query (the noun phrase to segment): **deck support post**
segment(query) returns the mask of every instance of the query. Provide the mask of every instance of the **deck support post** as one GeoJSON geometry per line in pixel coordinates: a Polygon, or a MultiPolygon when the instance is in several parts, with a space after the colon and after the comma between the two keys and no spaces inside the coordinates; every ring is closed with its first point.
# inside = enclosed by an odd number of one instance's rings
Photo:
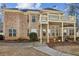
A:
{"type": "Polygon", "coordinates": [[[40,24],[40,43],[42,43],[42,24],[40,24]]]}
{"type": "Polygon", "coordinates": [[[47,43],[49,43],[49,22],[47,25],[47,43]]]}
{"type": "Polygon", "coordinates": [[[62,24],[62,43],[64,41],[63,36],[63,21],[62,24]]]}
{"type": "Polygon", "coordinates": [[[40,15],[40,43],[42,43],[42,29],[41,18],[41,13],[40,15]]]}
{"type": "Polygon", "coordinates": [[[76,42],[76,24],[74,22],[74,42],[76,42]]]}
{"type": "Polygon", "coordinates": [[[31,31],[30,24],[30,18],[31,20],[30,15],[29,13],[29,35],[30,33],[30,29],[31,31]]]}

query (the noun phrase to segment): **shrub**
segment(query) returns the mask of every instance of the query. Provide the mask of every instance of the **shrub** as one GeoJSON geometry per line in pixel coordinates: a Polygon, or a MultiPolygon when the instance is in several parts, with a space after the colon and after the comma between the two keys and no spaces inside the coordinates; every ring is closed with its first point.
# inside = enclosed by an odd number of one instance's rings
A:
{"type": "Polygon", "coordinates": [[[29,35],[30,39],[30,41],[37,41],[38,40],[37,33],[33,32],[32,31],[29,35]]]}
{"type": "Polygon", "coordinates": [[[0,35],[0,40],[4,40],[4,36],[2,35],[0,35]]]}
{"type": "Polygon", "coordinates": [[[18,41],[20,42],[24,40],[25,39],[19,38],[18,41]]]}

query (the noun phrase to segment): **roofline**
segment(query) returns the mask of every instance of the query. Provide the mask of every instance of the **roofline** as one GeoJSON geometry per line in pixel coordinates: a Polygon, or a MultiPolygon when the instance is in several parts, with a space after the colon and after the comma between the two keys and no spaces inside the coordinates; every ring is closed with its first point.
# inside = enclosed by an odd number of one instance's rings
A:
{"type": "Polygon", "coordinates": [[[40,11],[45,10],[49,10],[54,11],[52,10],[56,11],[60,11],[58,12],[62,13],[64,12],[56,9],[49,8],[37,9],[24,9],[12,8],[7,8],[4,10],[15,10],[24,12],[31,11],[40,11]]]}

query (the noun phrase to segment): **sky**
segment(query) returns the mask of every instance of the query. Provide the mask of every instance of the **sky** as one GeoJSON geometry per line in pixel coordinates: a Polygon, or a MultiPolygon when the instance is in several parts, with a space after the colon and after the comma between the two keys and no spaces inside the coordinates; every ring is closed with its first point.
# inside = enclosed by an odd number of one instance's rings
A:
{"type": "Polygon", "coordinates": [[[52,8],[57,9],[63,11],[65,11],[66,7],[67,9],[67,4],[65,3],[6,3],[6,7],[9,8],[17,8],[26,9],[24,8],[31,9],[37,9],[48,8],[52,8]]]}
{"type": "MultiPolygon", "coordinates": [[[[66,14],[67,8],[67,4],[65,3],[6,3],[6,8],[13,8],[26,9],[37,9],[50,8],[56,9],[62,11],[66,14]]],[[[0,3],[0,6],[4,5],[0,3]]],[[[0,16],[0,20],[2,17],[3,16],[0,16]]],[[[2,15],[1,13],[0,15],[2,15]]]]}

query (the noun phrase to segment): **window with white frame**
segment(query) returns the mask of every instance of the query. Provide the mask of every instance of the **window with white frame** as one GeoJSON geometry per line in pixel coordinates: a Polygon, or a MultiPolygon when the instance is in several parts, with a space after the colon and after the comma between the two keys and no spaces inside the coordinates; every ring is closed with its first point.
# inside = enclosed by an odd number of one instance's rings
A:
{"type": "Polygon", "coordinates": [[[44,22],[48,21],[47,20],[46,17],[41,17],[41,21],[44,22]]]}
{"type": "Polygon", "coordinates": [[[55,30],[53,29],[51,29],[51,35],[54,36],[55,36],[55,30]]]}
{"type": "Polygon", "coordinates": [[[35,22],[36,21],[35,16],[32,16],[32,22],[35,22]]]}
{"type": "Polygon", "coordinates": [[[67,28],[65,28],[64,31],[64,35],[66,36],[68,32],[67,33],[67,28]]]}
{"type": "Polygon", "coordinates": [[[9,29],[9,36],[12,36],[12,29],[9,29]]]}
{"type": "Polygon", "coordinates": [[[9,36],[11,37],[15,37],[16,35],[16,29],[11,28],[10,30],[9,28],[9,36]]]}
{"type": "Polygon", "coordinates": [[[55,31],[56,29],[56,36],[59,36],[59,29],[56,28],[55,31]]]}
{"type": "Polygon", "coordinates": [[[13,29],[13,36],[16,36],[16,29],[13,29]]]}
{"type": "Polygon", "coordinates": [[[54,19],[59,19],[59,16],[58,15],[50,14],[49,15],[48,14],[49,20],[54,19]]]}
{"type": "Polygon", "coordinates": [[[69,35],[74,35],[74,30],[73,29],[69,29],[69,35]]]}

